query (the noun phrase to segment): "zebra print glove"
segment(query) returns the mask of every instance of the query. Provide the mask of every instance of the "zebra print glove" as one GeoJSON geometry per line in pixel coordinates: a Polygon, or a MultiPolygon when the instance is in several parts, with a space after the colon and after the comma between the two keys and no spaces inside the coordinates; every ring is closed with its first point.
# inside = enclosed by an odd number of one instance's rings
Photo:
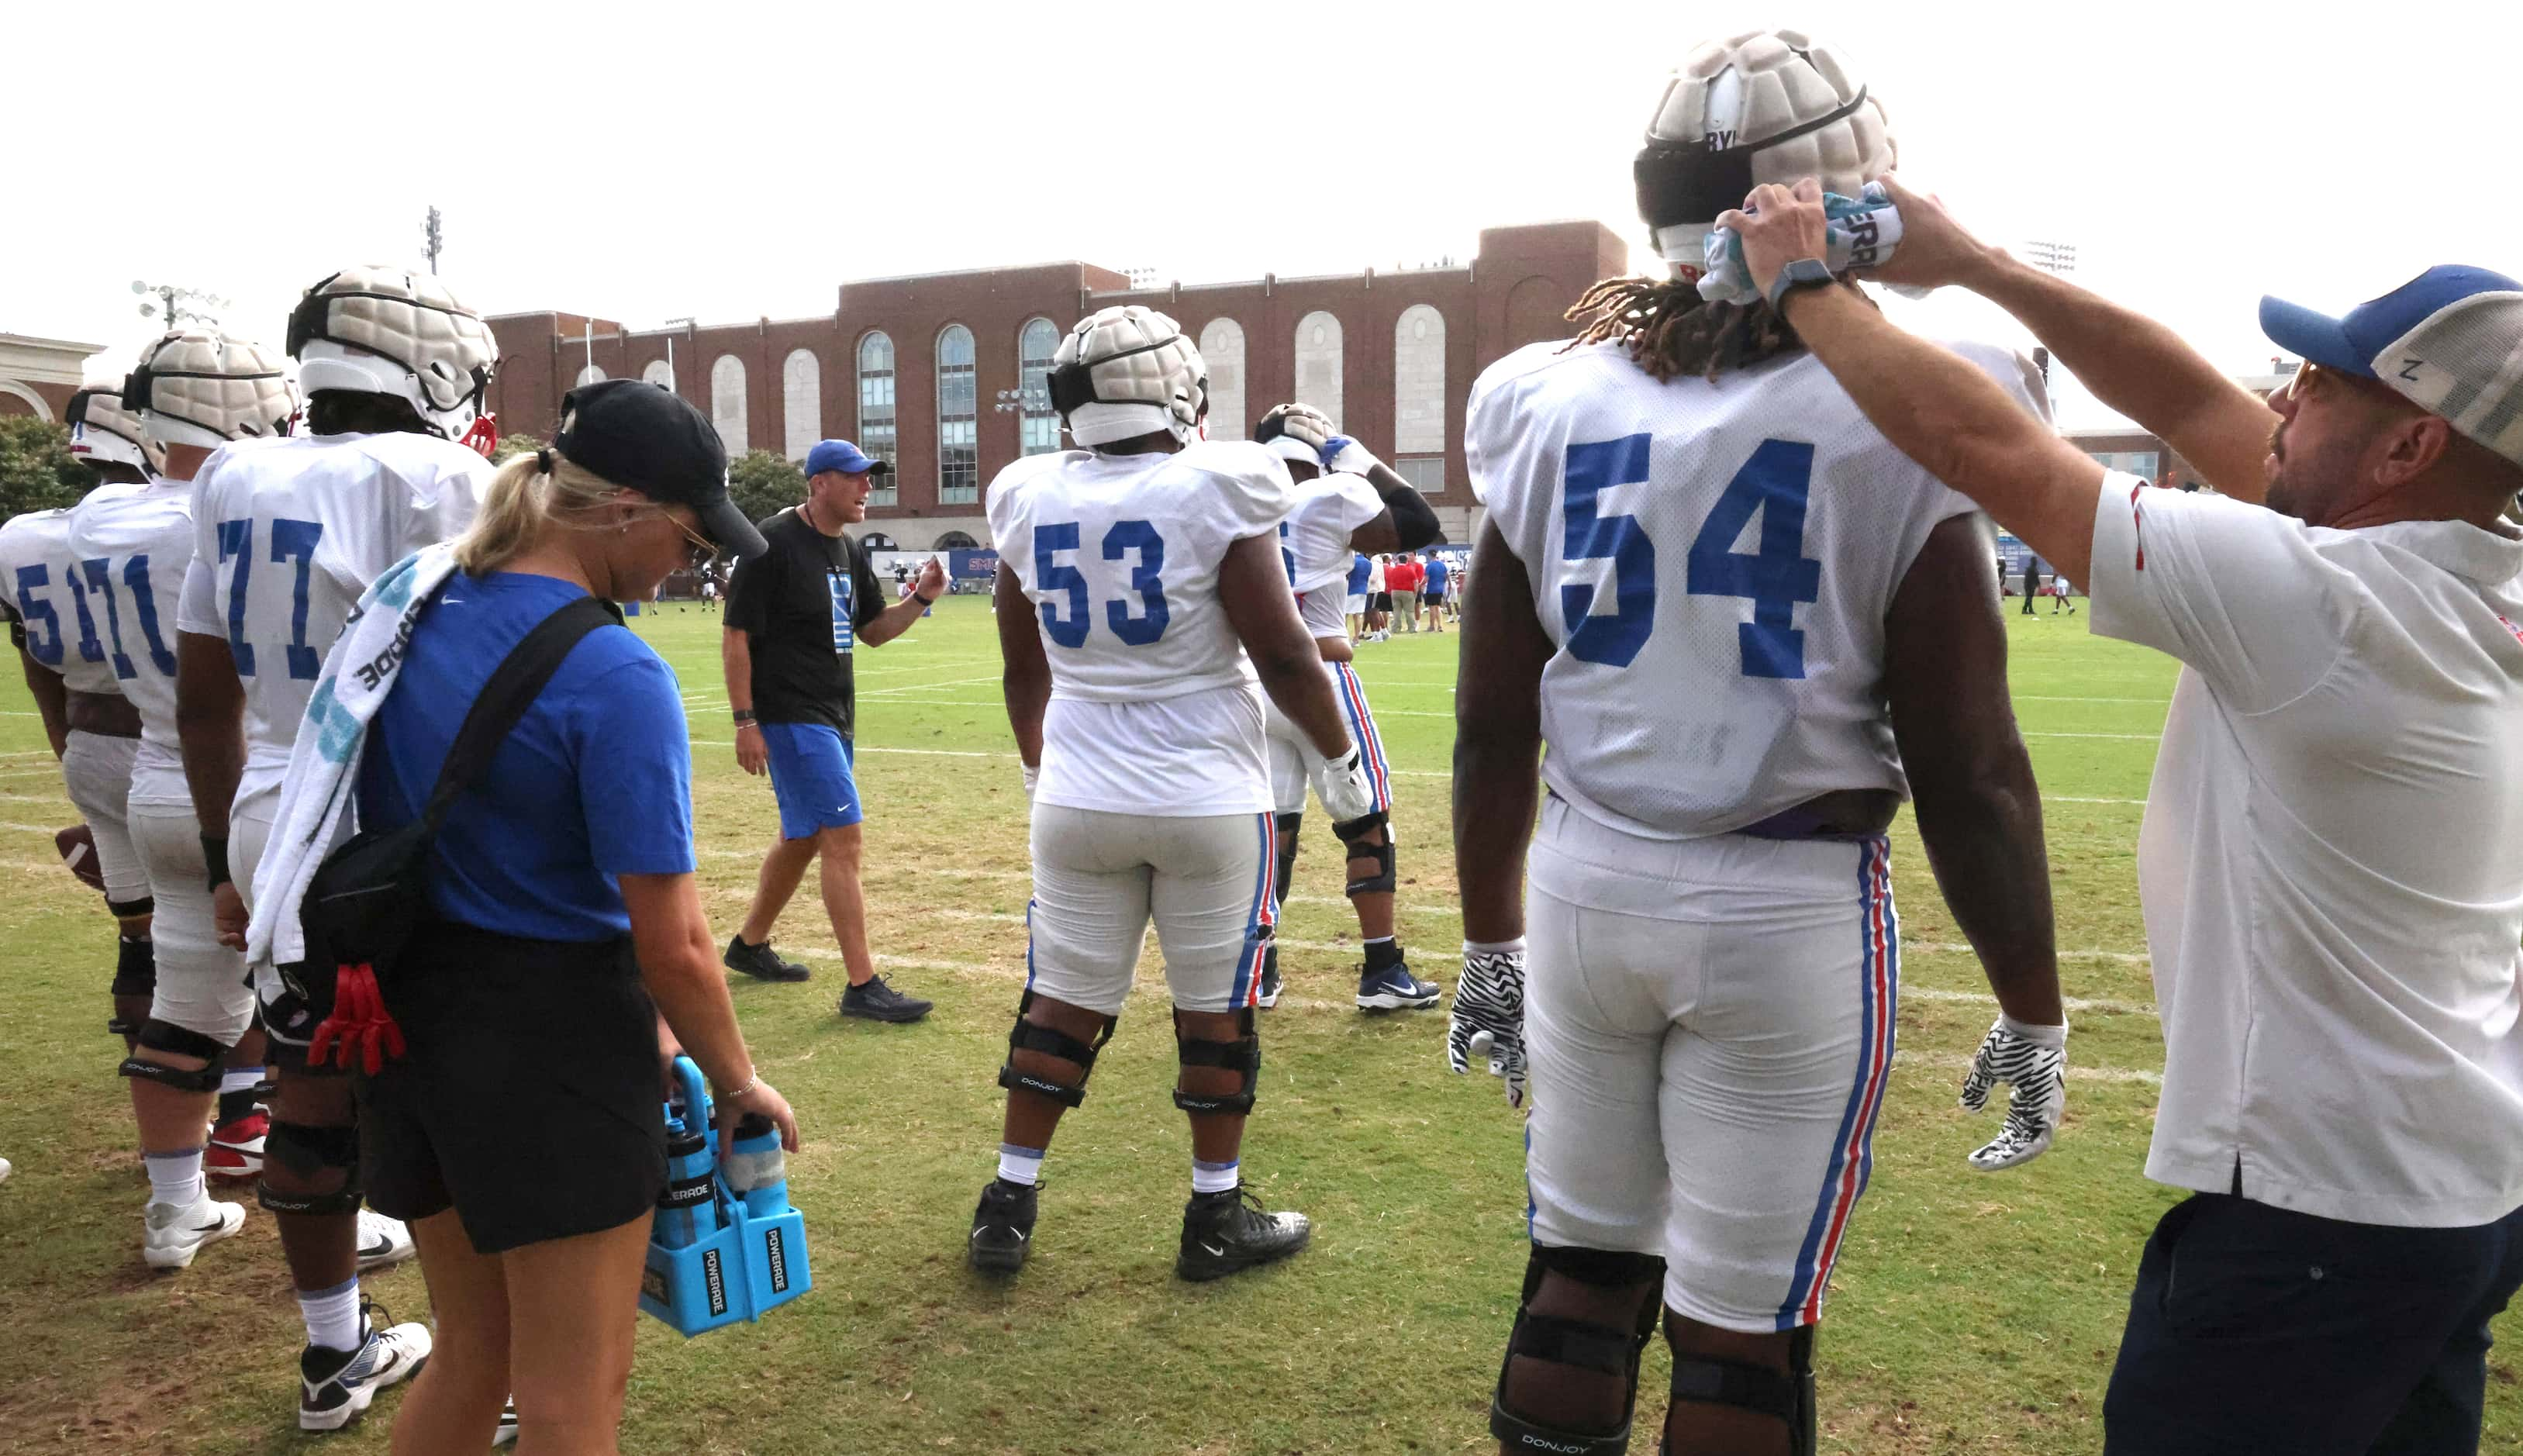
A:
{"type": "Polygon", "coordinates": [[[1520,1107],[1526,1095],[1527,1068],[1524,1045],[1525,943],[1522,938],[1496,944],[1465,943],[1463,964],[1449,1020],[1447,1052],[1450,1066],[1456,1074],[1467,1074],[1473,1057],[1485,1057],[1491,1074],[1500,1077],[1509,1106],[1520,1107]]]}
{"type": "Polygon", "coordinates": [[[1997,1171],[2026,1162],[2048,1151],[2065,1108],[2064,1055],[2067,1026],[2027,1025],[2001,1013],[1977,1051],[1961,1089],[1960,1105],[1973,1112],[1982,1111],[1993,1085],[2006,1082],[2012,1089],[2007,1120],[1996,1138],[1968,1156],[1970,1164],[1980,1171],[1997,1171]]]}

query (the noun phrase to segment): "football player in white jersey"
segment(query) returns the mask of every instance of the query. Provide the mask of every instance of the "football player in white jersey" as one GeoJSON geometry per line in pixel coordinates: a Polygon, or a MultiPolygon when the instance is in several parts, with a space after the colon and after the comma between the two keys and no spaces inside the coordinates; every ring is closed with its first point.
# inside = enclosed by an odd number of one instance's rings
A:
{"type": "MultiPolygon", "coordinates": [[[[253,1000],[240,956],[218,943],[199,824],[194,818],[177,746],[172,612],[192,551],[192,475],[212,448],[227,440],[286,430],[296,409],[278,357],[207,329],[169,333],[146,350],[122,394],[141,412],[144,434],[167,446],[167,474],[140,490],[92,495],[71,514],[68,547],[87,595],[106,660],[142,724],[127,795],[128,827],[150,884],[157,972],[149,1012],[119,1072],[128,1079],[152,1191],[144,1215],[143,1254],[153,1269],[185,1269],[203,1246],[234,1235],[246,1219],[244,1206],[212,1200],[204,1181],[205,1139],[224,1078],[222,1064],[253,1025],[253,1000]]],[[[245,1071],[249,1094],[260,1071],[245,1071]]]]}
{"type": "MultiPolygon", "coordinates": [[[[119,926],[109,1031],[121,1037],[128,1056],[147,1014],[155,978],[148,881],[126,825],[126,800],[141,725],[99,642],[88,588],[69,548],[70,509],[23,513],[0,528],[0,606],[6,606],[24,676],[63,770],[67,793],[82,816],[84,832],[70,829],[56,839],[67,855],[81,853],[119,926]]],[[[144,489],[164,465],[165,447],[145,439],[137,413],[124,409],[118,387],[86,387],[74,394],[66,413],[71,432],[71,451],[103,482],[85,499],[144,489]]]]}
{"type": "MultiPolygon", "coordinates": [[[[1464,616],[1454,785],[1455,839],[1467,946],[1448,1045],[1456,1071],[1484,1054],[1519,1099],[1530,1058],[1531,1261],[1493,1404],[1492,1430],[1505,1448],[1605,1456],[1625,1449],[1641,1355],[1661,1317],[1675,1358],[1664,1438],[1672,1451],[1808,1456],[1815,1448],[1814,1326],[1870,1166],[1871,1136],[1892,1057],[1899,952],[1884,835],[1905,793],[1952,914],[1979,956],[2002,1010],[1964,1088],[1971,1106],[1999,1079],[2017,1088],[2005,1130],[1970,1159],[1983,1170],[2019,1164],[2047,1149],[2064,1104],[2064,1027],[2037,790],[2011,710],[1985,528],[1970,507],[1884,440],[1769,305],[1706,304],[1694,286],[1708,228],[1758,180],[1820,173],[1843,195],[1891,165],[1880,107],[1833,51],[1794,32],[1755,32],[1700,48],[1669,84],[1635,167],[1642,215],[1674,276],[1601,283],[1580,303],[1581,338],[1511,352],[1476,381],[1467,415],[1466,457],[1487,514],[1464,616]]],[[[2029,411],[2044,412],[2033,375],[2007,351],[1962,347],[2029,411]]]]}
{"type": "MultiPolygon", "coordinates": [[[[484,401],[497,354],[488,327],[433,277],[382,266],[336,272],[309,289],[290,319],[288,341],[307,398],[308,434],[234,446],[209,461],[197,486],[194,547],[178,619],[184,761],[214,859],[221,926],[242,947],[248,888],[267,838],[282,776],[321,663],[361,590],[407,553],[458,534],[470,521],[492,470],[483,453],[493,436],[484,401]]],[[[298,966],[252,968],[278,1081],[259,1199],[274,1214],[309,1339],[301,1356],[301,1429],[338,1430],[366,1408],[377,1389],[408,1376],[430,1347],[425,1325],[379,1328],[362,1315],[357,1273],[411,1256],[414,1247],[403,1224],[360,1208],[357,1129],[348,1075],[306,1061],[312,1020],[294,979],[298,966]]]]}
{"type": "MultiPolygon", "coordinates": [[[[1334,821],[1331,830],[1347,852],[1345,890],[1358,916],[1363,950],[1355,1003],[1362,1010],[1427,1010],[1439,1004],[1443,988],[1414,976],[1396,934],[1396,878],[1390,772],[1362,683],[1352,665],[1353,650],[1342,612],[1346,586],[1357,551],[1412,551],[1442,535],[1434,513],[1416,491],[1318,411],[1302,404],[1283,404],[1264,415],[1253,439],[1279,456],[1298,488],[1298,504],[1278,526],[1280,552],[1302,618],[1312,636],[1375,792],[1372,812],[1357,821],[1334,821]]],[[[1289,892],[1315,753],[1312,745],[1285,714],[1271,706],[1266,714],[1278,860],[1272,883],[1280,907],[1289,892]]],[[[1275,940],[1266,955],[1259,1006],[1274,1007],[1282,988],[1275,940]]]]}
{"type": "Polygon", "coordinates": [[[1152,919],[1163,949],[1181,1067],[1174,1099],[1191,1122],[1194,1193],[1185,1209],[1176,1274],[1209,1281],[1300,1251],[1311,1232],[1303,1214],[1263,1212],[1239,1184],[1240,1144],[1261,1067],[1254,1010],[1275,917],[1273,835],[1262,691],[1301,728],[1319,757],[1315,785],[1336,822],[1367,818],[1375,800],[1325,673],[1289,591],[1276,530],[1297,502],[1288,473],[1263,446],[1200,440],[1208,404],[1205,364],[1173,319],[1137,305],[1109,307],[1080,322],[1057,349],[1048,385],[1076,449],[1023,458],[992,481],[986,506],[1001,561],[995,594],[1007,704],[1032,800],[1028,974],[999,1083],[1009,1091],[998,1175],[982,1191],[967,1249],[974,1268],[1013,1275],[1029,1249],[1041,1164],[1062,1112],[1080,1104],[1095,1059],[1124,1004],[1152,919]]]}

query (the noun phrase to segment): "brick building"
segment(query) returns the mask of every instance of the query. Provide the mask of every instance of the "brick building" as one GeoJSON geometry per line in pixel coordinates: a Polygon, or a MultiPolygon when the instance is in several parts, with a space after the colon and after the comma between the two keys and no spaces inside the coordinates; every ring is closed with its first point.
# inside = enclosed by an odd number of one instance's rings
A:
{"type": "Polygon", "coordinates": [[[492,399],[503,427],[549,439],[562,395],[578,381],[630,376],[669,385],[712,415],[734,455],[758,447],[798,459],[818,438],[846,437],[897,465],[893,485],[871,502],[869,533],[903,550],[989,543],[981,494],[995,472],[1022,454],[1059,447],[1059,431],[1042,384],[1054,346],[1078,317],[1111,304],[1141,303],[1164,310],[1194,336],[1211,370],[1212,437],[1242,438],[1270,405],[1295,398],[1319,406],[1428,494],[1454,540],[1468,540],[1474,514],[1460,446],[1468,390],[1480,370],[1518,346],[1570,333],[1561,314],[1594,280],[1629,271],[1628,245],[1599,222],[1570,221],[1486,229],[1470,262],[1404,271],[1138,288],[1117,271],[1076,261],[844,282],[831,316],[635,331],[607,319],[548,311],[492,317],[502,357],[492,399]]]}
{"type": "Polygon", "coordinates": [[[81,387],[86,360],[104,351],[104,346],[0,332],[0,415],[28,415],[47,420],[61,420],[72,395],[81,387]]]}

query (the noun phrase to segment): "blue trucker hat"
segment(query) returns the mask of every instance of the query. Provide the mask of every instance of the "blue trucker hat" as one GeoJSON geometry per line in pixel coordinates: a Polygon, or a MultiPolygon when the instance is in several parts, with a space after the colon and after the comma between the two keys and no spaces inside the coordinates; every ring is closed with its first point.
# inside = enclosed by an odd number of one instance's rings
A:
{"type": "Polygon", "coordinates": [[[892,468],[884,461],[868,455],[850,441],[827,439],[813,446],[805,458],[804,471],[808,479],[831,470],[849,475],[865,473],[880,475],[889,473],[892,468]]]}
{"type": "Polygon", "coordinates": [[[2491,269],[2441,264],[2336,319],[2286,301],[2264,296],[2258,314],[2264,333],[2272,342],[2321,366],[2379,381],[2431,413],[2444,417],[2460,433],[2509,460],[2523,464],[2523,283],[2491,269]]]}

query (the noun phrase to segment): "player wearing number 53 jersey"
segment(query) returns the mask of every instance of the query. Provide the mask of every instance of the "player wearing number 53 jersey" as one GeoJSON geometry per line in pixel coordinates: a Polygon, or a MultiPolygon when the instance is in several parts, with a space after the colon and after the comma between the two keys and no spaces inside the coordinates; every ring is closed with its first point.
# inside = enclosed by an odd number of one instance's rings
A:
{"type": "MultiPolygon", "coordinates": [[[[1767,305],[1703,303],[1690,269],[1599,285],[1578,306],[1581,340],[1519,350],[1480,376],[1467,408],[1466,459],[1488,516],[1474,563],[1484,588],[1465,603],[1455,762],[1456,851],[1468,945],[1449,1041],[1456,1070],[1484,1053],[1516,1095],[1530,1062],[1531,1265],[1493,1407],[1493,1432],[1513,1449],[1606,1455],[1624,1449],[1641,1350],[1662,1315],[1675,1359],[1665,1438],[1673,1451],[1813,1451],[1812,1331],[1870,1165],[1871,1135],[1890,1066],[1899,960],[1884,832],[1907,792],[1941,885],[2008,1010],[1985,1057],[2019,1079],[2015,1118],[1973,1162],[2005,1167],[2046,1148],[2056,1116],[2061,1020],[2037,794],[2011,713],[1985,531],[1970,506],[1886,443],[1767,305]]],[[[1880,113],[1829,49],[1786,32],[1703,47],[1669,86],[1638,166],[1642,209],[1666,258],[1697,262],[1708,222],[1767,167],[1846,171],[1832,187],[1850,194],[1890,160],[1880,113]]],[[[2037,412],[2038,392],[2013,358],[1984,349],[1972,355],[2037,412]]]]}
{"type": "Polygon", "coordinates": [[[1062,1111],[1080,1103],[1097,1055],[1121,1010],[1152,919],[1163,948],[1181,1066],[1174,1102],[1190,1118],[1194,1161],[1176,1272],[1188,1280],[1210,1280],[1299,1251],[1309,1236],[1302,1214],[1263,1212],[1241,1197],[1238,1150],[1261,1065],[1254,1010],[1275,919],[1273,833],[1262,705],[1264,689],[1322,756],[1314,783],[1336,821],[1370,815],[1374,795],[1289,587],[1276,529],[1297,500],[1287,470],[1262,446],[1196,441],[1207,407],[1206,367],[1173,319],[1136,305],[1108,308],[1079,323],[1055,353],[1050,396],[1079,448],[1019,460],[991,483],[987,508],[1001,562],[995,599],[1008,707],[1032,802],[1028,978],[999,1081],[1009,1092],[997,1178],[984,1188],[967,1248],[976,1270],[1013,1275],[1029,1249],[1040,1168],[1062,1111]]]}

